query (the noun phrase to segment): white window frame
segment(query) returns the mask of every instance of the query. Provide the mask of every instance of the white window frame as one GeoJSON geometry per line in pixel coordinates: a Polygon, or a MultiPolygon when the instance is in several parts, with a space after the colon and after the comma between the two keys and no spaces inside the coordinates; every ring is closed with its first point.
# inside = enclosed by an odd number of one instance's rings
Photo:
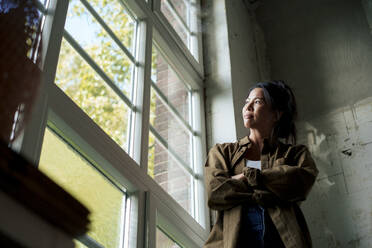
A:
{"type": "Polygon", "coordinates": [[[163,201],[154,194],[149,191],[146,195],[147,210],[146,208],[147,217],[146,221],[150,223],[156,223],[149,225],[148,231],[149,235],[147,241],[149,247],[156,247],[156,228],[158,227],[180,245],[186,248],[198,248],[202,247],[207,237],[208,236],[197,235],[195,230],[191,229],[189,225],[176,213],[163,201]]]}
{"type": "Polygon", "coordinates": [[[32,118],[26,127],[19,143],[18,150],[32,162],[38,165],[45,130],[48,121],[53,122],[66,137],[73,138],[73,143],[81,148],[82,152],[98,164],[121,185],[127,189],[131,203],[131,207],[128,211],[131,221],[126,235],[127,247],[155,247],[153,232],[146,232],[146,228],[153,231],[157,223],[169,223],[163,227],[166,231],[181,240],[187,240],[191,244],[201,245],[209,234],[209,212],[206,204],[203,180],[203,166],[206,156],[206,147],[203,90],[203,76],[202,59],[197,63],[187,48],[181,48],[182,41],[177,41],[160,20],[157,12],[152,8],[153,2],[142,0],[125,0],[125,4],[137,17],[139,21],[139,30],[137,42],[137,47],[141,47],[135,56],[137,69],[135,77],[136,82],[133,101],[133,108],[135,112],[131,121],[133,129],[130,138],[129,154],[123,150],[66,95],[54,83],[59,54],[68,6],[68,0],[50,1],[48,8],[45,12],[46,16],[44,30],[42,35],[43,43],[42,58],[43,82],[40,90],[40,94],[34,107],[32,118]],[[197,178],[195,193],[198,205],[195,209],[195,219],[191,216],[147,174],[148,142],[151,81],[151,48],[154,39],[166,55],[169,63],[182,80],[188,83],[191,89],[191,105],[194,116],[192,125],[194,134],[193,139],[193,158],[195,166],[194,172],[197,178]],[[168,229],[185,230],[174,234],[168,229]],[[158,219],[151,218],[154,212],[158,219]]]}
{"type": "MultiPolygon", "coordinates": [[[[190,48],[187,47],[161,11],[161,0],[153,0],[153,10],[159,21],[158,26],[161,26],[161,33],[168,32],[168,35],[163,37],[171,39],[175,44],[174,49],[179,49],[187,59],[192,66],[200,75],[204,75],[203,62],[202,37],[201,27],[201,23],[199,18],[195,21],[190,23],[189,31],[197,38],[191,40],[190,48]],[[198,60],[195,59],[197,56],[198,60]]],[[[200,0],[185,0],[198,6],[201,6],[200,0]]],[[[181,0],[179,1],[185,1],[181,0]]]]}

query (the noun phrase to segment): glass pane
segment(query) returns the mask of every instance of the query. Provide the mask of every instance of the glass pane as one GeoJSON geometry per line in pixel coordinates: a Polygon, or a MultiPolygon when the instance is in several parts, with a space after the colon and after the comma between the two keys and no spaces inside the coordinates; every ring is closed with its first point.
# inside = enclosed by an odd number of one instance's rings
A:
{"type": "Polygon", "coordinates": [[[185,171],[172,157],[168,150],[164,149],[160,143],[156,141],[154,136],[150,132],[149,137],[149,147],[148,174],[171,196],[187,211],[192,215],[192,176],[185,171]]]}
{"type": "Polygon", "coordinates": [[[123,5],[119,0],[105,1],[93,1],[88,2],[93,6],[95,10],[110,28],[115,34],[122,42],[129,51],[131,51],[132,55],[134,54],[134,39],[136,24],[135,20],[129,15],[127,11],[123,6],[123,5]]]}
{"type": "MultiPolygon", "coordinates": [[[[88,11],[81,3],[79,0],[71,0],[68,11],[68,15],[66,21],[65,28],[90,56],[122,91],[129,99],[131,96],[131,81],[133,64],[125,54],[104,30],[88,11]]],[[[124,36],[129,32],[123,29],[122,31],[124,36]]],[[[128,37],[132,37],[133,29],[132,33],[128,33],[128,37]]],[[[107,12],[107,8],[100,12],[107,12]]],[[[109,15],[108,12],[104,15],[109,15]]]]}
{"type": "Polygon", "coordinates": [[[184,23],[188,26],[187,11],[188,13],[187,5],[185,4],[185,0],[161,0],[161,4],[162,10],[161,8],[162,12],[164,7],[165,8],[169,9],[173,8],[180,17],[184,23]]]}
{"type": "Polygon", "coordinates": [[[182,17],[186,15],[186,8],[183,7],[183,1],[182,0],[172,1],[165,0],[161,0],[161,4],[160,9],[170,24],[179,36],[186,46],[187,47],[189,47],[188,40],[188,33],[185,26],[186,22],[185,23],[186,17],[184,20],[182,17]],[[175,13],[177,10],[177,13],[182,13],[180,16],[183,21],[184,25],[182,24],[180,20],[176,18],[176,14],[175,13]],[[174,4],[172,5],[175,7],[174,11],[171,7],[169,3],[174,4]]]}
{"type": "Polygon", "coordinates": [[[126,151],[127,146],[127,132],[130,109],[98,75],[77,53],[69,44],[66,40],[63,39],[60,53],[55,82],[65,93],[111,137],[126,151]]]}
{"type": "Polygon", "coordinates": [[[166,97],[173,106],[184,119],[187,122],[189,122],[189,108],[190,104],[189,99],[189,91],[184,84],[163,57],[157,49],[153,45],[152,54],[152,80],[166,97]]]}
{"type": "Polygon", "coordinates": [[[48,129],[46,129],[41,153],[39,169],[70,193],[87,207],[91,212],[90,218],[91,222],[91,226],[88,235],[107,248],[118,248],[121,241],[123,219],[122,210],[125,204],[123,192],[120,191],[68,145],[56,135],[48,129]]]}
{"type": "Polygon", "coordinates": [[[45,7],[49,7],[48,6],[50,2],[50,0],[40,0],[38,1],[42,2],[45,7]]]}
{"type": "Polygon", "coordinates": [[[167,108],[154,92],[154,89],[151,89],[151,96],[152,96],[150,104],[150,123],[154,128],[167,143],[170,148],[180,157],[180,159],[192,168],[190,156],[191,156],[191,139],[192,137],[189,131],[184,128],[171,112],[169,112],[167,108]]]}
{"type": "Polygon", "coordinates": [[[166,235],[158,228],[156,228],[156,247],[159,248],[181,248],[179,245],[172,240],[166,235]]]}

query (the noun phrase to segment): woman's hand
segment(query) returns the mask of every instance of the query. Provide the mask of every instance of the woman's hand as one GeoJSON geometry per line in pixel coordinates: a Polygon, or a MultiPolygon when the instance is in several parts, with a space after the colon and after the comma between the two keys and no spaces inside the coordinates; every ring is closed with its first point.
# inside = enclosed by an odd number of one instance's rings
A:
{"type": "Polygon", "coordinates": [[[238,180],[243,180],[245,177],[243,173],[242,173],[235,175],[230,178],[238,180]]]}

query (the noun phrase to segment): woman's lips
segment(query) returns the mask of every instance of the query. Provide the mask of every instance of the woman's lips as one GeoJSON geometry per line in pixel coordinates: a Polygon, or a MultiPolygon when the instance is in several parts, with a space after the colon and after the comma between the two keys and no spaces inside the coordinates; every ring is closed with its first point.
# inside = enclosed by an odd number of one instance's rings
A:
{"type": "Polygon", "coordinates": [[[253,114],[246,114],[245,116],[244,114],[244,119],[252,119],[253,118],[253,114]]]}

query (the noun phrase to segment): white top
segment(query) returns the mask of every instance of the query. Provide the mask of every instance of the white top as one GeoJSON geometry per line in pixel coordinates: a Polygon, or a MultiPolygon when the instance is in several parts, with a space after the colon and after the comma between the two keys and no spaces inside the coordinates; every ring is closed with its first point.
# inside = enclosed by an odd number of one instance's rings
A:
{"type": "Polygon", "coordinates": [[[246,167],[256,168],[257,169],[261,170],[261,161],[246,160],[246,167]]]}

